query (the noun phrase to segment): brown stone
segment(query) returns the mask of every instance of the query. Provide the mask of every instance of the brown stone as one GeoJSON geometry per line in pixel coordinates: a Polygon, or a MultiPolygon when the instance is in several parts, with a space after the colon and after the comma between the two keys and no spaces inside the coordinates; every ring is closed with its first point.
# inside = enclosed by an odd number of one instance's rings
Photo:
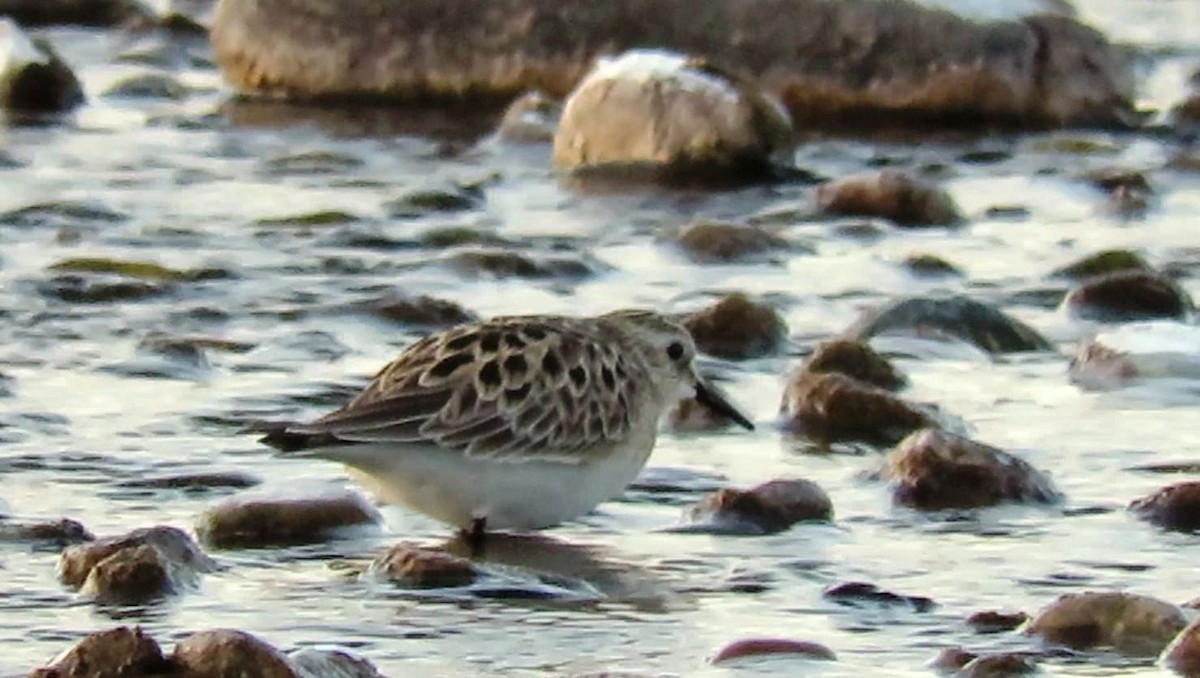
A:
{"type": "Polygon", "coordinates": [[[82,524],[75,520],[63,518],[59,520],[28,523],[0,523],[0,540],[47,542],[59,544],[63,546],[91,541],[95,539],[94,535],[82,524]]]}
{"type": "Polygon", "coordinates": [[[1188,481],[1164,487],[1149,495],[1131,502],[1130,509],[1141,518],[1165,529],[1189,532],[1200,530],[1200,481],[1188,481]]]}
{"type": "Polygon", "coordinates": [[[96,588],[103,585],[112,585],[115,591],[123,590],[125,583],[119,578],[123,573],[143,577],[147,571],[145,565],[125,567],[119,564],[125,562],[147,563],[153,558],[141,547],[149,547],[156,552],[164,570],[170,568],[170,590],[175,590],[183,580],[214,569],[215,565],[186,532],[170,526],[157,526],[148,528],[141,528],[121,536],[107,538],[68,548],[61,553],[58,564],[58,576],[63,583],[74,588],[85,587],[96,565],[124,551],[132,553],[111,562],[107,568],[103,579],[95,581],[90,589],[92,594],[103,596],[105,588],[96,588]]]}
{"type": "Polygon", "coordinates": [[[127,605],[140,604],[160,599],[178,592],[172,572],[172,565],[157,548],[145,544],[118,550],[94,565],[80,589],[80,593],[96,602],[127,605]]]}
{"type": "Polygon", "coordinates": [[[779,638],[751,638],[735,641],[725,646],[714,655],[710,661],[711,664],[719,664],[729,661],[742,658],[776,654],[785,654],[800,655],[808,658],[833,661],[837,658],[833,651],[820,643],[779,638]]]}
{"type": "Polygon", "coordinates": [[[979,656],[977,654],[966,650],[960,647],[944,648],[930,663],[931,668],[943,673],[955,673],[961,669],[973,660],[979,656]]]}
{"type": "Polygon", "coordinates": [[[799,479],[769,481],[748,490],[726,488],[705,497],[685,512],[686,524],[680,531],[756,535],[781,532],[802,521],[830,521],[833,515],[833,506],[826,492],[815,482],[799,479]]]}
{"type": "Polygon", "coordinates": [[[877,172],[838,179],[819,186],[815,195],[819,206],[826,214],[850,216],[874,216],[884,218],[903,226],[951,226],[963,221],[957,207],[945,191],[908,173],[888,169],[877,172]]]}
{"type": "Polygon", "coordinates": [[[1019,653],[999,653],[975,657],[961,668],[957,674],[958,678],[1005,678],[1009,676],[1018,676],[1033,673],[1038,670],[1037,662],[1030,655],[1019,653]]]}
{"type": "Polygon", "coordinates": [[[1193,622],[1180,632],[1163,652],[1161,658],[1162,664],[1179,674],[1188,678],[1194,678],[1200,675],[1200,619],[1193,622]]]}
{"type": "Polygon", "coordinates": [[[369,304],[369,309],[373,315],[401,325],[425,328],[443,328],[476,320],[477,316],[456,303],[424,295],[413,298],[395,298],[382,300],[369,304]]]}
{"type": "Polygon", "coordinates": [[[800,371],[789,383],[784,393],[781,408],[784,418],[784,426],[790,431],[824,442],[851,441],[885,444],[895,443],[913,431],[925,427],[935,425],[933,418],[926,412],[883,389],[837,373],[816,374],[800,371]]]}
{"type": "Polygon", "coordinates": [[[864,603],[875,605],[903,605],[912,607],[916,612],[926,612],[932,610],[937,605],[930,597],[899,594],[879,588],[877,585],[866,582],[844,582],[828,587],[823,593],[823,597],[833,601],[848,605],[858,605],[864,603]]]}
{"type": "Polygon", "coordinates": [[[777,155],[791,149],[791,120],[783,109],[756,90],[756,86],[699,60],[657,50],[638,50],[600,61],[566,100],[553,143],[553,162],[557,168],[575,171],[651,172],[652,178],[766,178],[777,155]]]}
{"type": "Polygon", "coordinates": [[[698,56],[741,69],[779,96],[797,119],[845,122],[865,115],[892,123],[921,117],[957,121],[998,121],[1037,125],[1130,125],[1134,84],[1128,56],[1098,32],[1069,18],[1043,15],[1019,20],[975,22],[941,10],[885,0],[733,0],[708,4],[685,0],[628,0],[602,4],[587,0],[505,0],[481,5],[471,0],[348,0],[331,5],[323,0],[224,0],[217,5],[212,32],[214,54],[225,76],[240,92],[334,99],[512,98],[534,88],[560,98],[575,88],[597,56],[649,45],[698,56]]]}
{"type": "Polygon", "coordinates": [[[966,621],[967,625],[979,633],[995,633],[1015,630],[1029,618],[1024,612],[1016,612],[1010,613],[994,611],[981,611],[971,614],[966,621]]]}
{"type": "Polygon", "coordinates": [[[779,251],[787,248],[787,241],[758,227],[721,222],[701,221],[689,225],[678,234],[677,241],[681,249],[693,260],[704,263],[724,263],[745,260],[774,251],[779,251]]]}
{"type": "Polygon", "coordinates": [[[736,293],[727,296],[684,319],[683,324],[691,334],[699,350],[713,356],[729,359],[746,359],[764,356],[779,350],[787,334],[787,326],[781,316],[770,306],[753,301],[744,294],[736,293]]]}
{"type": "Polygon", "coordinates": [[[218,629],[197,632],[181,640],[176,646],[170,660],[189,678],[302,678],[280,652],[264,641],[248,633],[236,630],[218,629]]]}
{"type": "Polygon", "coordinates": [[[163,656],[159,645],[138,627],[131,628],[122,626],[88,635],[55,660],[53,664],[34,670],[29,678],[137,678],[168,673],[170,668],[163,656]]]}
{"type": "Polygon", "coordinates": [[[986,507],[1006,502],[1025,503],[1050,503],[1061,498],[1050,479],[1025,461],[996,448],[942,430],[926,428],[911,434],[888,453],[880,476],[891,485],[893,499],[897,504],[925,510],[960,509],[986,507]]]}
{"type": "Polygon", "coordinates": [[[453,253],[444,260],[448,266],[460,274],[472,278],[480,277],[502,279],[510,278],[541,279],[559,278],[568,279],[581,279],[590,277],[596,272],[591,265],[577,258],[557,256],[551,257],[533,258],[520,253],[505,250],[480,248],[453,253]]]}
{"type": "Polygon", "coordinates": [[[369,660],[341,649],[322,649],[307,647],[288,653],[287,658],[296,671],[303,678],[385,678],[369,660]]]}
{"type": "Polygon", "coordinates": [[[1194,92],[1183,101],[1174,107],[1171,112],[1171,116],[1177,126],[1184,127],[1193,127],[1200,126],[1200,92],[1194,92]]]}
{"type": "Polygon", "coordinates": [[[469,586],[481,575],[469,559],[436,550],[402,542],[391,547],[373,561],[370,571],[406,588],[425,589],[469,586]]]}
{"type": "Polygon", "coordinates": [[[1079,650],[1101,647],[1111,647],[1125,654],[1140,656],[1155,656],[1188,624],[1178,606],[1151,597],[1115,591],[1064,594],[1038,612],[1024,627],[1023,633],[1040,637],[1047,642],[1079,650]]]}
{"type": "Polygon", "coordinates": [[[859,381],[892,391],[900,389],[906,384],[907,380],[892,364],[888,359],[878,353],[867,342],[839,339],[820,343],[801,369],[808,374],[838,373],[859,381]]]}
{"type": "Polygon", "coordinates": [[[236,495],[208,509],[198,520],[196,530],[202,541],[216,548],[252,548],[268,546],[320,543],[333,538],[340,530],[376,524],[381,520],[377,510],[361,495],[347,490],[311,495],[280,496],[263,493],[236,495]]]}
{"type": "Polygon", "coordinates": [[[1129,217],[1142,215],[1149,206],[1154,191],[1144,173],[1140,171],[1117,167],[1105,167],[1091,170],[1083,174],[1082,178],[1095,186],[1106,194],[1109,211],[1119,215],[1129,217]]]}
{"type": "Polygon", "coordinates": [[[1061,306],[1074,318],[1107,322],[1125,322],[1160,318],[1183,319],[1190,317],[1194,310],[1194,305],[1189,295],[1174,281],[1159,273],[1136,270],[1125,270],[1086,279],[1068,293],[1061,306]]]}
{"type": "Polygon", "coordinates": [[[509,104],[501,120],[497,132],[498,138],[511,143],[549,143],[553,140],[562,110],[561,102],[554,98],[540,91],[531,91],[522,95],[509,104]]]}

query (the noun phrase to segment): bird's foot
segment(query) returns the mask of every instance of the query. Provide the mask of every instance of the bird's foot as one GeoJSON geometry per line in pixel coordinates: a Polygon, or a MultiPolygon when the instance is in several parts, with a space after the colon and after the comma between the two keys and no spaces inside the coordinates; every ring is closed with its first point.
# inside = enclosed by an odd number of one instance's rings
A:
{"type": "Polygon", "coordinates": [[[469,529],[465,528],[461,530],[462,537],[470,548],[472,557],[479,557],[483,556],[486,539],[486,517],[475,517],[472,521],[469,529]]]}

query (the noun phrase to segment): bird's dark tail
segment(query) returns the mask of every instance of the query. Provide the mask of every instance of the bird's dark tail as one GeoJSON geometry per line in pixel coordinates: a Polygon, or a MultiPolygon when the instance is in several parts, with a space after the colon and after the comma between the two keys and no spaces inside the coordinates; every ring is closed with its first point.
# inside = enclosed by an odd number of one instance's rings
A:
{"type": "Polygon", "coordinates": [[[282,452],[298,452],[316,448],[327,447],[345,443],[329,433],[312,434],[295,432],[288,429],[296,422],[275,422],[258,421],[249,423],[240,430],[241,433],[265,433],[258,441],[282,452]]]}

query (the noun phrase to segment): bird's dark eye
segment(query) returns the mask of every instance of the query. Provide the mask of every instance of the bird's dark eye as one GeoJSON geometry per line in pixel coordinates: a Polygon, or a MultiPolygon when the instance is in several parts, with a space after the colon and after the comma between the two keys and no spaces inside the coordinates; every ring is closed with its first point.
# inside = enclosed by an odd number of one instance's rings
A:
{"type": "Polygon", "coordinates": [[[685,349],[682,343],[678,342],[672,342],[668,346],[666,350],[668,358],[673,361],[679,361],[684,355],[685,349]]]}

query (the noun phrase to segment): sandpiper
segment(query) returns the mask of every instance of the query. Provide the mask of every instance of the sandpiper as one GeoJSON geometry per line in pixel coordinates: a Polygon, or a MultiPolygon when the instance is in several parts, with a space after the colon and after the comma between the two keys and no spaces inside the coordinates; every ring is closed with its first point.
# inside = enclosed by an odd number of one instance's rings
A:
{"type": "Polygon", "coordinates": [[[643,468],[655,444],[660,416],[682,397],[691,396],[749,430],[754,425],[698,375],[693,363],[696,348],[687,330],[663,316],[647,310],[621,310],[594,317],[536,315],[499,317],[442,331],[415,342],[381,370],[369,385],[345,406],[309,423],[268,424],[263,442],[282,451],[341,462],[382,500],[399,503],[464,531],[474,542],[481,542],[486,530],[537,530],[576,518],[623,491],[643,468]]]}

